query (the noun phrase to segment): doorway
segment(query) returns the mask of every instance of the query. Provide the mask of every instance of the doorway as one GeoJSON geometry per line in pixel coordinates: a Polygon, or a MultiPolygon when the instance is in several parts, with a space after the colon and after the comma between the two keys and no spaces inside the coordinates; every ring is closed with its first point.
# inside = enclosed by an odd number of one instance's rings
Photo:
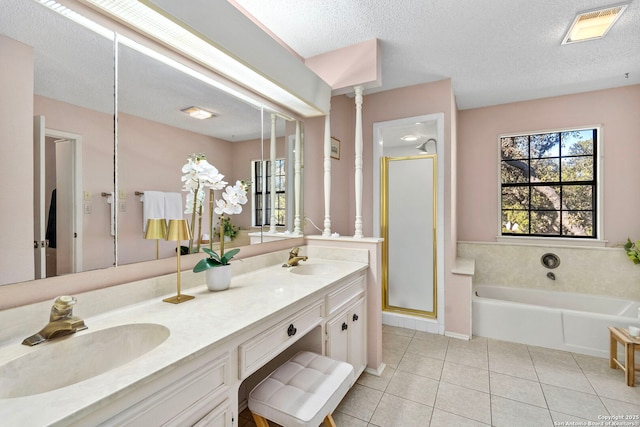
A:
{"type": "Polygon", "coordinates": [[[444,333],[444,318],[442,310],[444,298],[444,284],[441,273],[444,268],[444,227],[443,220],[444,194],[443,162],[444,152],[444,114],[438,113],[383,122],[374,123],[374,224],[379,224],[376,237],[384,237],[382,266],[383,298],[383,323],[420,329],[435,333],[444,333]]]}
{"type": "Polygon", "coordinates": [[[81,152],[82,140],[81,135],[45,128],[43,116],[38,116],[34,122],[36,127],[34,147],[40,160],[34,170],[34,177],[36,192],[36,200],[34,216],[36,234],[34,247],[36,251],[35,265],[36,278],[52,277],[82,271],[82,201],[81,152]]]}

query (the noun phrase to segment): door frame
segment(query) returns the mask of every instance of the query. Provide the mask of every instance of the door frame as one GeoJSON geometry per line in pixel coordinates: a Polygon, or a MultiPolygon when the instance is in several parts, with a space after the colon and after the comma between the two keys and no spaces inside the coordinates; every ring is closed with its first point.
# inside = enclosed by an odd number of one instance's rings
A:
{"type": "MultiPolygon", "coordinates": [[[[34,119],[34,127],[45,130],[41,135],[42,143],[34,146],[40,150],[45,150],[45,141],[47,137],[58,139],[64,139],[70,141],[71,147],[71,162],[70,179],[72,183],[71,189],[72,209],[71,207],[72,223],[72,229],[75,237],[71,239],[70,256],[72,263],[72,273],[79,272],[83,270],[83,256],[82,252],[83,244],[83,223],[82,219],[83,211],[83,200],[84,196],[82,186],[82,136],[74,133],[52,129],[46,127],[46,121],[44,116],[36,116],[34,119]]],[[[45,169],[45,153],[38,153],[38,160],[40,178],[36,175],[35,180],[44,183],[45,169]]],[[[35,227],[45,231],[48,217],[45,212],[46,206],[40,206],[40,225],[35,227]]],[[[35,196],[44,204],[45,199],[44,186],[38,186],[35,191],[39,190],[41,194],[35,196]]],[[[45,277],[45,272],[40,272],[41,277],[35,277],[40,278],[45,277]]],[[[44,240],[44,233],[41,238],[44,240]]]]}

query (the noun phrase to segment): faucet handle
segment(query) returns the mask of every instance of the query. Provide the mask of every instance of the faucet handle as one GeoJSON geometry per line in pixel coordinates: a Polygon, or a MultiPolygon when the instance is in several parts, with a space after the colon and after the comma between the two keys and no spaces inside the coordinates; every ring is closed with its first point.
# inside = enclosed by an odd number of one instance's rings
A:
{"type": "Polygon", "coordinates": [[[58,296],[54,302],[54,306],[58,309],[67,309],[77,303],[77,299],[75,297],[71,296],[58,296]]]}
{"type": "Polygon", "coordinates": [[[60,296],[55,300],[51,309],[50,318],[50,322],[59,320],[68,317],[72,315],[73,307],[76,304],[77,300],[74,296],[60,296]]]}

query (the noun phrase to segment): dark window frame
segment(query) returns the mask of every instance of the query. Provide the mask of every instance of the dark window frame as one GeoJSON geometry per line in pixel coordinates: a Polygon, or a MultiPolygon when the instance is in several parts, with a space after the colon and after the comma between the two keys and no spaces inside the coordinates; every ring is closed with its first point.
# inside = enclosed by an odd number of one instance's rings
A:
{"type": "MultiPolygon", "coordinates": [[[[271,175],[270,160],[256,160],[252,162],[252,171],[255,184],[253,187],[253,212],[252,219],[254,227],[269,226],[271,219],[271,206],[270,202],[271,192],[271,175]],[[263,171],[266,171],[266,176],[263,175],[263,171]],[[265,210],[263,219],[263,209],[265,210]]],[[[276,226],[286,226],[286,160],[283,158],[279,158],[275,161],[282,164],[275,171],[283,171],[277,174],[281,181],[281,186],[276,185],[276,197],[281,201],[284,195],[284,205],[279,205],[276,200],[276,218],[283,220],[276,223],[276,226]]]]}
{"type": "MultiPolygon", "coordinates": [[[[499,228],[500,236],[556,238],[598,240],[600,218],[598,149],[600,136],[600,128],[595,126],[591,127],[502,135],[498,138],[500,155],[499,177],[500,185],[499,203],[500,215],[499,228]],[[591,154],[575,154],[563,153],[562,136],[573,132],[591,132],[592,141],[591,148],[591,154]],[[591,161],[591,179],[575,180],[562,180],[563,161],[585,159],[591,161]],[[541,155],[535,156],[531,147],[533,137],[557,135],[557,155],[541,155]],[[557,162],[557,180],[537,181],[532,181],[533,163],[542,161],[557,162]],[[563,200],[566,191],[577,190],[591,191],[590,208],[571,208],[566,207],[563,200]],[[553,233],[532,231],[533,219],[535,215],[550,214],[558,219],[558,230],[553,233]],[[591,234],[583,235],[571,234],[568,217],[582,212],[586,216],[591,216],[590,226],[591,234]],[[535,189],[544,187],[556,192],[559,202],[559,207],[549,208],[542,208],[534,203],[535,198],[544,200],[544,196],[540,197],[541,192],[535,189]],[[525,208],[505,208],[505,197],[509,189],[521,189],[526,196],[525,208]],[[519,138],[523,138],[512,144],[514,153],[518,151],[518,144],[526,138],[526,156],[505,156],[505,140],[515,141],[519,138]],[[526,230],[520,229],[512,232],[506,227],[512,223],[507,221],[510,212],[512,219],[517,213],[526,215],[526,230]],[[503,182],[504,177],[503,170],[504,165],[512,171],[519,168],[526,181],[503,182]],[[514,167],[515,163],[519,163],[519,167],[514,167]]],[[[547,202],[552,205],[550,197],[547,202]]]]}

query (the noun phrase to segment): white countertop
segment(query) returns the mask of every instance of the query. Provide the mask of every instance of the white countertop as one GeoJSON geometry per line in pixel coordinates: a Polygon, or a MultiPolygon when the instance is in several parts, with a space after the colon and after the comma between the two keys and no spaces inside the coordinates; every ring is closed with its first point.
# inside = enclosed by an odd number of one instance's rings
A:
{"type": "MultiPolygon", "coordinates": [[[[366,263],[311,259],[306,264],[329,263],[336,268],[321,275],[299,275],[277,265],[235,276],[229,289],[221,292],[209,292],[205,285],[182,291],[197,298],[177,305],[166,303],[161,300],[167,295],[84,319],[89,329],[61,339],[73,340],[76,336],[119,325],[135,323],[149,323],[163,325],[170,330],[170,337],[157,347],[137,359],[85,381],[49,392],[24,397],[0,399],[0,417],[3,425],[20,426],[38,426],[69,422],[91,411],[109,403],[140,385],[162,375],[163,371],[213,349],[296,304],[302,308],[324,289],[346,276],[368,268],[366,263]]],[[[23,346],[18,342],[0,348],[0,365],[23,355],[57,344],[55,340],[32,347],[23,346]]]]}

